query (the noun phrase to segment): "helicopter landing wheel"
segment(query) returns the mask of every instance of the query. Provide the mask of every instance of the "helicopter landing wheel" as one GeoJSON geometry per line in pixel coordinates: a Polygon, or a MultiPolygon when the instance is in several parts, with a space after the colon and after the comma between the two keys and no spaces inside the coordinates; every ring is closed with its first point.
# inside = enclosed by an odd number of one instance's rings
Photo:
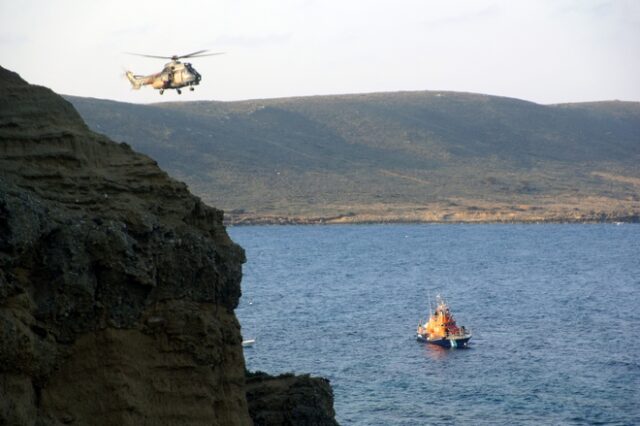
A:
{"type": "Polygon", "coordinates": [[[164,92],[164,90],[162,89],[161,90],[160,88],[159,93],[161,96],[164,92]]]}
{"type": "Polygon", "coordinates": [[[195,89],[192,87],[190,87],[190,91],[194,91],[195,89]]]}
{"type": "Polygon", "coordinates": [[[180,95],[182,92],[180,89],[176,89],[177,93],[180,95]]]}

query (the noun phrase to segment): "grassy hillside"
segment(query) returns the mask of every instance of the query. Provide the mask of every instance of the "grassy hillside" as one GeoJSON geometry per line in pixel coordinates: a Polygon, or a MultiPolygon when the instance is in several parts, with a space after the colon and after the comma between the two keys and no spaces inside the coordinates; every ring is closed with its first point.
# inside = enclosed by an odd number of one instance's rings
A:
{"type": "Polygon", "coordinates": [[[637,220],[640,205],[640,103],[606,102],[544,106],[515,99],[472,94],[445,92],[404,92],[229,102],[184,102],[138,105],[83,98],[68,97],[91,127],[155,158],[172,175],[183,180],[206,201],[225,209],[231,221],[456,221],[637,220]]]}

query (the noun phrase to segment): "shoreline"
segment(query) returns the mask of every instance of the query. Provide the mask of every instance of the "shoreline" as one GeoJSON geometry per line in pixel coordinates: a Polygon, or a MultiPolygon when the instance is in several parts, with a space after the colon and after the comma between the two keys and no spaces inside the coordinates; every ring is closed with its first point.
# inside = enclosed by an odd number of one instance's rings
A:
{"type": "Polygon", "coordinates": [[[258,209],[251,211],[240,209],[232,209],[224,212],[224,225],[242,226],[249,225],[314,225],[337,224],[489,224],[592,223],[640,223],[640,202],[623,202],[607,199],[595,199],[583,204],[570,202],[539,200],[535,203],[494,203],[486,201],[469,200],[457,201],[455,206],[450,203],[435,203],[419,205],[395,204],[383,204],[354,206],[350,205],[326,205],[303,209],[298,206],[270,210],[258,209]]]}
{"type": "Polygon", "coordinates": [[[356,219],[352,220],[337,220],[330,218],[310,218],[288,217],[260,217],[239,219],[224,219],[224,225],[232,227],[239,226],[285,226],[306,225],[310,226],[325,225],[390,225],[399,224],[450,225],[475,224],[479,225],[494,224],[534,225],[551,224],[582,224],[586,225],[597,224],[608,224],[612,225],[629,224],[640,224],[640,216],[630,216],[628,217],[609,218],[604,220],[593,218],[554,218],[523,220],[415,220],[400,218],[393,218],[374,220],[360,220],[356,219]]]}

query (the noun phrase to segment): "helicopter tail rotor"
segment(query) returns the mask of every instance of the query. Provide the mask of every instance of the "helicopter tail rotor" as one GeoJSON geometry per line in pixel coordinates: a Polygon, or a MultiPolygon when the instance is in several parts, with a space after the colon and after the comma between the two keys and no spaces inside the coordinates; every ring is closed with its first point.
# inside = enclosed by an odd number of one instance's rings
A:
{"type": "Polygon", "coordinates": [[[125,75],[130,82],[131,84],[133,89],[138,90],[142,87],[142,82],[130,71],[126,71],[125,75]]]}

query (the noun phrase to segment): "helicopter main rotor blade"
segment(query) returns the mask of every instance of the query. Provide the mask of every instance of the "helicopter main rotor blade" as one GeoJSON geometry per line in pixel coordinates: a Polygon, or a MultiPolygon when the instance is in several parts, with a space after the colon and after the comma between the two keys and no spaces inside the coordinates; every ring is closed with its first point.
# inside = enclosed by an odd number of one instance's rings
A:
{"type": "Polygon", "coordinates": [[[180,58],[194,58],[211,56],[220,55],[226,53],[224,52],[216,52],[214,53],[204,54],[194,55],[184,56],[180,56],[180,58]]]}
{"type": "Polygon", "coordinates": [[[184,55],[162,56],[157,55],[139,54],[140,53],[124,52],[125,53],[131,55],[143,57],[161,59],[178,60],[183,58],[202,57],[218,55],[222,54],[225,52],[204,53],[209,51],[207,50],[202,50],[194,52],[184,55]]]}
{"type": "Polygon", "coordinates": [[[141,54],[129,52],[123,52],[130,55],[131,55],[144,57],[162,59],[172,59],[172,57],[162,56],[153,55],[141,54]]]}
{"type": "Polygon", "coordinates": [[[177,56],[179,58],[186,58],[201,54],[207,52],[208,50],[204,49],[206,50],[201,50],[187,54],[183,55],[174,55],[177,56]]]}

